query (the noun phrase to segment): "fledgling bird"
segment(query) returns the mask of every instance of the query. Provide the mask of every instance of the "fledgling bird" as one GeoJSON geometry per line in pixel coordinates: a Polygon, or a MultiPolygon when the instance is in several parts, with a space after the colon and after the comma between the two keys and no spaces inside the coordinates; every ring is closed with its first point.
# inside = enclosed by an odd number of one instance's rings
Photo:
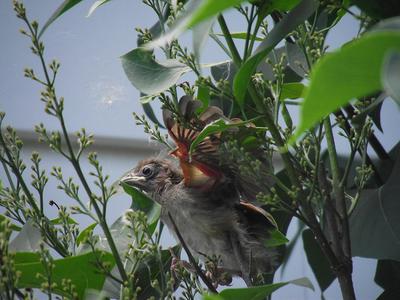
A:
{"type": "Polygon", "coordinates": [[[268,236],[268,231],[273,226],[263,210],[249,203],[241,202],[236,191],[228,184],[223,184],[205,192],[199,189],[186,186],[182,173],[170,161],[163,159],[150,158],[139,163],[136,168],[121,179],[125,183],[140,189],[147,193],[152,199],[160,204],[162,208],[161,215],[161,221],[175,234],[173,225],[167,214],[170,213],[175,223],[184,240],[193,253],[204,260],[211,257],[219,257],[219,267],[230,274],[242,276],[248,285],[258,273],[271,273],[277,265],[277,252],[264,246],[268,236]]]}
{"type": "Polygon", "coordinates": [[[248,202],[242,201],[240,191],[236,185],[241,182],[233,178],[230,170],[220,168],[218,164],[220,141],[218,134],[204,139],[190,157],[189,152],[190,145],[202,129],[211,122],[223,117],[222,111],[215,107],[210,107],[197,118],[194,111],[199,107],[199,103],[186,96],[180,100],[180,112],[187,121],[186,128],[173,117],[170,111],[164,110],[164,122],[177,147],[171,154],[179,159],[180,169],[167,159],[150,158],[142,161],[120,180],[124,183],[140,189],[145,192],[148,196],[161,205],[161,220],[176,237],[173,222],[192,253],[204,261],[212,257],[218,257],[218,267],[230,274],[240,276],[244,279],[247,285],[251,285],[257,275],[274,271],[278,263],[278,253],[275,249],[266,247],[266,242],[269,236],[269,230],[277,226],[272,217],[264,210],[248,202]]]}

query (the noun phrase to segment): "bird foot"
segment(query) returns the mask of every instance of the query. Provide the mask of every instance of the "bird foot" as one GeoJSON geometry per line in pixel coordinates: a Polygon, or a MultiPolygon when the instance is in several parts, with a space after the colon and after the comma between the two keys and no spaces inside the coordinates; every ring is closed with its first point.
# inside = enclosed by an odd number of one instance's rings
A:
{"type": "Polygon", "coordinates": [[[210,272],[208,269],[206,272],[206,276],[210,281],[215,288],[218,288],[218,286],[227,286],[231,285],[232,281],[232,276],[222,268],[218,268],[217,270],[214,270],[214,272],[210,272]]]}
{"type": "Polygon", "coordinates": [[[232,280],[232,275],[223,268],[219,266],[218,265],[216,260],[210,260],[205,263],[206,275],[205,273],[206,276],[210,281],[216,289],[219,285],[224,286],[228,286],[231,284],[232,280]]]}
{"type": "Polygon", "coordinates": [[[172,259],[170,267],[171,274],[174,280],[174,289],[177,289],[182,279],[183,273],[185,269],[188,273],[196,274],[196,271],[194,267],[188,262],[184,260],[182,260],[171,250],[173,249],[169,249],[172,257],[172,259]]]}

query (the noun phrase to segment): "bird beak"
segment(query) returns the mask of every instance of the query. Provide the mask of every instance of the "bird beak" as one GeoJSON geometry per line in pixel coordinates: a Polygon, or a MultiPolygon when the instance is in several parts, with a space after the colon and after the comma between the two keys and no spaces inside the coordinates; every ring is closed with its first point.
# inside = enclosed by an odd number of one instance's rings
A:
{"type": "Polygon", "coordinates": [[[120,180],[120,182],[134,187],[143,188],[145,184],[146,180],[147,179],[143,176],[136,176],[133,174],[125,174],[120,180]]]}

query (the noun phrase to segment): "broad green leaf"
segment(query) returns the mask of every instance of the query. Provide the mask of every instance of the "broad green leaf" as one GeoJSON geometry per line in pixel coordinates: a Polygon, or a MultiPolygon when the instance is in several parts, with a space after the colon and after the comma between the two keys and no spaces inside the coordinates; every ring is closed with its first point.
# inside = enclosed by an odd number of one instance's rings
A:
{"type": "Polygon", "coordinates": [[[237,71],[237,67],[234,65],[232,61],[226,61],[228,62],[211,67],[211,74],[215,81],[224,80],[228,81],[231,85],[233,83],[234,75],[235,75],[237,71]]]}
{"type": "Polygon", "coordinates": [[[352,0],[352,4],[355,4],[361,10],[369,16],[373,18],[378,20],[400,15],[400,2],[397,0],[387,0],[383,1],[379,0],[352,0]]]}
{"type": "Polygon", "coordinates": [[[269,233],[270,235],[265,245],[268,247],[277,247],[283,245],[284,245],[289,242],[289,241],[283,233],[282,233],[277,229],[273,229],[269,231],[269,233]]]}
{"type": "Polygon", "coordinates": [[[94,2],[90,8],[88,13],[87,16],[88,17],[90,17],[95,10],[99,7],[108,2],[112,0],[98,0],[94,2]]]}
{"type": "Polygon", "coordinates": [[[197,62],[200,62],[200,54],[202,49],[203,49],[209,35],[209,33],[215,20],[215,16],[198,24],[192,29],[193,34],[192,35],[193,53],[194,51],[195,57],[197,62]]]}
{"type": "MultiPolygon", "coordinates": [[[[61,218],[60,217],[50,220],[50,223],[54,225],[58,225],[63,224],[63,222],[61,218]]],[[[69,224],[78,224],[75,220],[70,217],[68,217],[67,222],[69,224]]]]}
{"type": "Polygon", "coordinates": [[[83,0],[65,0],[56,10],[46,22],[45,24],[40,31],[39,36],[40,37],[51,24],[58,18],[63,14],[82,1],[83,0]]]}
{"type": "Polygon", "coordinates": [[[235,76],[233,88],[236,99],[240,106],[244,107],[245,96],[250,79],[257,67],[260,63],[277,44],[299,25],[307,19],[316,9],[318,5],[316,1],[312,0],[304,0],[291,11],[275,26],[264,40],[258,47],[254,53],[240,68],[235,76]]]}
{"type": "MultiPolygon", "coordinates": [[[[144,104],[150,102],[162,92],[166,90],[173,85],[176,84],[180,77],[191,70],[190,68],[175,59],[170,59],[160,62],[156,61],[153,56],[151,51],[144,50],[143,48],[137,48],[122,56],[121,59],[122,65],[126,75],[134,87],[135,86],[141,93],[140,103],[144,104]]],[[[201,64],[200,67],[205,68],[211,68],[226,64],[228,62],[226,61],[211,63],[201,64]]]]}
{"type": "MultiPolygon", "coordinates": [[[[231,32],[231,37],[235,39],[242,39],[244,40],[248,38],[247,32],[231,32]]],[[[263,38],[255,36],[252,34],[250,34],[249,37],[251,39],[255,38],[254,39],[256,41],[263,41],[263,38]]],[[[224,36],[224,34],[220,33],[214,33],[218,36],[224,36]]]]}
{"type": "Polygon", "coordinates": [[[154,232],[155,229],[160,216],[161,210],[161,206],[157,203],[152,200],[143,193],[135,188],[126,184],[127,183],[121,183],[122,186],[125,192],[129,194],[132,198],[131,209],[136,210],[140,210],[146,213],[147,221],[149,225],[149,229],[151,233],[154,232]]]}
{"type": "Polygon", "coordinates": [[[305,87],[302,83],[287,83],[283,84],[280,96],[280,100],[289,99],[296,99],[301,98],[304,91],[305,87]]]}
{"type": "Polygon", "coordinates": [[[286,42],[286,49],[287,57],[290,68],[300,76],[303,77],[305,76],[306,72],[309,72],[309,68],[308,64],[307,59],[304,53],[297,44],[291,43],[286,42]]]}
{"type": "MultiPolygon", "coordinates": [[[[78,294],[79,299],[84,299],[85,289],[101,290],[106,276],[99,271],[95,265],[96,259],[95,255],[98,255],[98,258],[101,262],[109,264],[111,268],[115,263],[112,254],[105,252],[98,252],[92,253],[55,260],[54,261],[55,268],[52,271],[52,281],[58,285],[54,288],[54,292],[61,295],[66,295],[62,289],[62,279],[70,279],[78,294]]],[[[43,266],[39,259],[39,256],[36,256],[37,260],[34,260],[35,258],[33,254],[20,253],[16,256],[15,267],[16,271],[21,272],[21,276],[18,282],[18,288],[40,288],[43,281],[43,279],[37,276],[38,272],[44,275],[46,274],[43,266]]]]}
{"type": "Polygon", "coordinates": [[[378,260],[374,281],[385,290],[382,293],[376,300],[382,300],[386,299],[388,300],[393,299],[397,299],[400,294],[400,287],[398,283],[400,282],[400,262],[392,260],[378,260]]]}
{"type": "Polygon", "coordinates": [[[143,110],[148,118],[155,124],[156,124],[161,128],[165,128],[163,124],[160,122],[158,120],[150,103],[142,103],[142,106],[143,110]]]}
{"type": "Polygon", "coordinates": [[[275,10],[284,11],[288,11],[292,9],[297,5],[298,5],[301,0],[271,0],[271,5],[275,10]]]}
{"type": "Polygon", "coordinates": [[[130,195],[132,198],[131,208],[134,210],[140,210],[146,212],[150,210],[154,202],[143,193],[131,186],[125,183],[121,182],[121,185],[126,193],[130,195]]]}
{"type": "Polygon", "coordinates": [[[15,264],[32,263],[36,263],[40,261],[40,257],[39,253],[35,252],[17,252],[15,253],[14,262],[15,264]]]}
{"type": "Polygon", "coordinates": [[[210,100],[210,92],[209,87],[203,85],[199,85],[198,87],[197,94],[197,99],[201,101],[203,105],[202,106],[199,110],[198,113],[200,113],[204,111],[209,106],[210,100]]]}
{"type": "MultiPolygon", "coordinates": [[[[10,224],[10,229],[14,231],[21,231],[22,227],[21,227],[17,225],[13,224],[11,220],[5,216],[1,214],[0,217],[0,223],[4,222],[5,219],[9,220],[10,224]]],[[[1,190],[1,185],[0,188],[1,190]]]]}
{"type": "Polygon", "coordinates": [[[170,42],[175,39],[181,34],[188,29],[194,27],[202,22],[215,16],[221,13],[225,10],[231,8],[240,4],[247,0],[220,0],[216,1],[212,0],[205,0],[201,1],[195,0],[191,0],[186,3],[184,12],[179,16],[176,21],[172,26],[169,31],[159,38],[148,43],[145,47],[149,49],[153,49],[164,45],[170,42]]]}
{"type": "Polygon", "coordinates": [[[400,107],[400,51],[389,51],[385,56],[382,71],[382,84],[385,90],[397,103],[400,107]]]}
{"type": "Polygon", "coordinates": [[[314,289],[310,281],[306,278],[300,278],[295,280],[259,286],[246,288],[230,288],[222,290],[219,294],[211,295],[204,295],[203,298],[205,300],[244,300],[242,299],[251,300],[262,300],[264,299],[278,289],[288,284],[293,284],[309,288],[313,290],[314,289]]]}
{"type": "Polygon", "coordinates": [[[364,35],[363,37],[346,45],[341,49],[325,56],[317,63],[312,72],[309,86],[305,95],[301,111],[301,120],[298,129],[291,139],[291,143],[304,132],[330,113],[354,99],[360,97],[379,91],[382,87],[380,77],[382,65],[385,53],[390,49],[396,49],[400,50],[400,32],[378,32],[364,35]]]}
{"type": "Polygon", "coordinates": [[[203,129],[195,139],[190,146],[189,153],[189,155],[191,155],[197,146],[207,137],[215,133],[222,132],[231,128],[245,125],[255,121],[254,119],[236,123],[227,123],[227,121],[223,119],[219,119],[205,126],[203,129]]]}
{"type": "Polygon", "coordinates": [[[306,254],[308,262],[314,274],[322,292],[326,290],[334,280],[336,277],[333,272],[326,257],[325,257],[315,239],[314,235],[310,229],[305,229],[302,234],[304,250],[306,254]]]}
{"type": "Polygon", "coordinates": [[[266,16],[270,14],[274,11],[278,11],[283,12],[288,11],[295,7],[297,5],[298,5],[301,0],[265,0],[263,1],[259,1],[261,5],[260,4],[258,15],[258,19],[262,21],[263,20],[264,20],[266,16]]]}
{"type": "Polygon", "coordinates": [[[77,246],[78,246],[88,238],[93,231],[97,224],[97,222],[96,222],[85,228],[85,229],[81,231],[76,240],[77,246]]]}
{"type": "Polygon", "coordinates": [[[352,254],[355,256],[367,257],[371,258],[400,260],[400,219],[397,214],[400,210],[400,201],[397,200],[400,193],[399,177],[400,179],[400,155],[398,155],[390,176],[384,185],[377,189],[369,189],[362,191],[359,199],[350,217],[350,231],[352,246],[352,254]]]}
{"type": "Polygon", "coordinates": [[[400,28],[400,17],[398,16],[390,18],[386,19],[385,19],[381,21],[375,25],[369,30],[371,31],[380,31],[395,30],[399,30],[400,28]]]}
{"type": "Polygon", "coordinates": [[[193,12],[188,21],[185,28],[190,28],[203,21],[217,15],[225,10],[239,5],[247,0],[220,0],[216,1],[212,0],[203,0],[199,7],[193,12]]]}
{"type": "Polygon", "coordinates": [[[159,62],[154,59],[152,53],[141,48],[137,48],[122,56],[121,60],[124,71],[131,83],[140,91],[146,94],[151,95],[159,93],[164,91],[176,83],[180,77],[182,75],[190,70],[190,68],[174,59],[168,59],[162,62],[159,62]]]}
{"type": "MultiPolygon", "coordinates": [[[[271,10],[277,10],[282,12],[291,10],[292,9],[302,1],[300,0],[269,0],[270,4],[269,5],[271,10]]],[[[266,2],[268,2],[267,0],[266,2]]]]}
{"type": "Polygon", "coordinates": [[[22,251],[29,252],[38,250],[39,246],[42,241],[41,231],[35,226],[33,221],[30,218],[24,225],[21,230],[15,238],[10,242],[9,246],[9,250],[17,252],[18,251],[22,251]]]}

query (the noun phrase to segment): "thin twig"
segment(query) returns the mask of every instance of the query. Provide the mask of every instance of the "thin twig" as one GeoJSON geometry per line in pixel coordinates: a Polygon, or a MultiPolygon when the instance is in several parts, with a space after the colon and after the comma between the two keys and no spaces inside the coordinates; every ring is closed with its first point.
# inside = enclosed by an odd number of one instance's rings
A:
{"type": "Polygon", "coordinates": [[[190,262],[195,269],[200,278],[201,278],[208,288],[212,293],[219,294],[213,285],[205,275],[197,263],[195,259],[191,253],[183,238],[178,229],[177,226],[170,213],[168,211],[168,216],[173,226],[175,232],[182,246],[186,252],[188,256],[190,262]]]}

